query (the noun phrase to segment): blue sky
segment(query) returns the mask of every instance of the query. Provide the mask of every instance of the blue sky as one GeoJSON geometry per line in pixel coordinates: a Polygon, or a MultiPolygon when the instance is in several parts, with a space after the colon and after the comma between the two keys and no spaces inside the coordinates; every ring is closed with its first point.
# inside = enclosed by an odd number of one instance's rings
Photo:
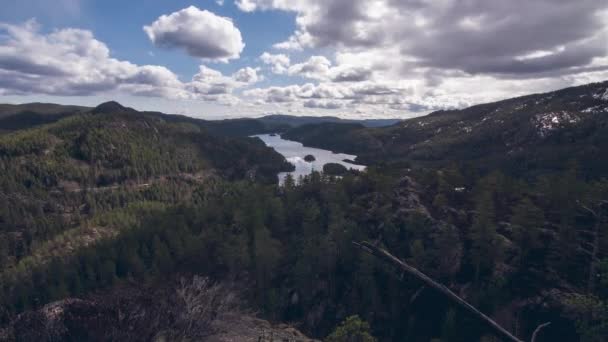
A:
{"type": "Polygon", "coordinates": [[[493,0],[394,1],[390,0],[204,0],[198,1],[126,0],[3,0],[0,26],[0,102],[16,103],[39,101],[91,105],[111,99],[139,109],[154,110],[212,118],[256,116],[272,113],[303,115],[334,115],[346,117],[411,117],[446,108],[456,108],[482,102],[607,79],[608,5],[599,1],[516,0],[508,2],[493,0]]]}

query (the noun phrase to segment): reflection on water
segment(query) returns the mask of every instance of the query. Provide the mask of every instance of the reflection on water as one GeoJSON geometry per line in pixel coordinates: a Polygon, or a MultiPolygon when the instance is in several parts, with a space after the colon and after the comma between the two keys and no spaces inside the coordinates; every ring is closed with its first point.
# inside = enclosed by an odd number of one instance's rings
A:
{"type": "Polygon", "coordinates": [[[296,169],[292,172],[284,172],[279,174],[279,183],[282,184],[286,175],[291,174],[296,180],[301,176],[309,175],[313,170],[318,171],[322,171],[324,165],[328,163],[336,163],[341,164],[350,169],[363,170],[367,167],[362,165],[358,165],[343,161],[346,160],[354,160],[357,156],[340,153],[334,153],[331,151],[304,146],[299,142],[282,139],[279,135],[263,134],[254,136],[260,138],[268,146],[272,147],[286,158],[288,162],[294,165],[296,169]],[[316,160],[312,162],[305,162],[304,157],[309,154],[313,155],[316,160]]]}

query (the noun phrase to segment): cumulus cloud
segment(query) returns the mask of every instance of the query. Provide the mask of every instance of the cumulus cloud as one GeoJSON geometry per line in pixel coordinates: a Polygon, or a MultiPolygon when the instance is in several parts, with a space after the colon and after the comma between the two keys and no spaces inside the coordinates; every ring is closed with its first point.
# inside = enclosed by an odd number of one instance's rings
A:
{"type": "Polygon", "coordinates": [[[322,80],[327,78],[332,63],[326,57],[322,56],[313,56],[303,63],[295,64],[289,67],[288,74],[293,75],[297,75],[308,78],[313,79],[318,79],[322,80]]]}
{"type": "Polygon", "coordinates": [[[332,109],[336,109],[343,108],[345,104],[341,102],[337,101],[324,101],[311,99],[311,100],[304,101],[303,106],[307,108],[313,108],[332,109]]]}
{"type": "Polygon", "coordinates": [[[353,66],[351,67],[346,66],[342,67],[338,67],[333,69],[331,77],[332,81],[337,82],[360,82],[369,80],[372,76],[372,70],[368,68],[361,66],[353,66]]]}
{"type": "Polygon", "coordinates": [[[95,39],[91,31],[69,28],[56,30],[48,34],[41,33],[38,23],[33,19],[21,25],[0,24],[0,94],[11,95],[43,94],[69,96],[93,95],[116,90],[135,95],[160,97],[172,99],[199,99],[234,103],[233,90],[248,86],[260,80],[257,70],[249,67],[241,69],[230,76],[225,76],[221,72],[201,65],[199,72],[188,82],[182,82],[175,73],[165,67],[156,65],[137,65],[127,61],[122,61],[111,57],[108,47],[100,41],[95,39]]]}
{"type": "Polygon", "coordinates": [[[199,68],[199,72],[193,76],[192,81],[187,84],[186,86],[192,93],[205,96],[205,99],[210,100],[216,99],[211,96],[231,94],[234,90],[257,82],[259,78],[255,69],[247,67],[239,70],[230,76],[223,75],[220,71],[201,65],[199,68]]]}
{"type": "Polygon", "coordinates": [[[240,69],[232,75],[232,77],[235,81],[248,84],[255,83],[261,80],[263,78],[257,74],[258,69],[255,69],[250,67],[246,67],[241,69],[240,69]]]}
{"type": "MultiPolygon", "coordinates": [[[[277,10],[294,14],[296,27],[289,39],[273,44],[274,49],[304,51],[297,54],[306,56],[307,52],[333,51],[333,57],[314,55],[299,63],[287,61],[271,71],[279,74],[302,77],[318,83],[249,90],[246,94],[266,103],[278,103],[307,108],[334,109],[336,103],[355,112],[419,115],[435,109],[456,108],[533,92],[546,91],[587,82],[599,81],[608,77],[608,3],[594,0],[567,1],[555,0],[515,0],[511,1],[489,0],[447,0],[437,1],[415,0],[237,0],[237,7],[246,12],[277,10]]],[[[265,64],[275,65],[269,58],[265,64]]]]}
{"type": "Polygon", "coordinates": [[[509,77],[516,74],[531,74],[552,70],[561,70],[590,64],[594,58],[605,56],[608,48],[607,22],[600,12],[608,8],[605,2],[593,0],[570,1],[488,0],[473,0],[464,2],[456,0],[434,1],[410,0],[405,1],[389,0],[302,0],[294,1],[272,0],[241,0],[236,3],[241,10],[248,11],[276,9],[295,13],[297,29],[287,41],[276,44],[277,48],[295,49],[330,46],[353,51],[359,49],[385,49],[398,46],[403,59],[389,61],[393,63],[404,63],[404,70],[424,67],[459,70],[472,74],[494,74],[501,77],[509,77]],[[524,60],[518,57],[544,51],[549,53],[524,60]]]}
{"type": "Polygon", "coordinates": [[[218,61],[225,62],[239,57],[245,46],[242,40],[241,33],[230,18],[222,17],[206,10],[201,10],[194,6],[186,8],[168,15],[163,15],[151,24],[142,27],[153,44],[158,47],[183,49],[190,55],[208,61],[218,61]]]}
{"type": "Polygon", "coordinates": [[[243,95],[268,103],[297,103],[309,108],[317,108],[334,109],[343,107],[347,104],[352,103],[385,104],[392,103],[389,97],[396,98],[406,95],[410,89],[372,82],[366,82],[349,85],[327,82],[323,82],[318,84],[308,83],[301,85],[292,85],[281,87],[276,86],[265,88],[256,88],[245,91],[243,95]]]}
{"type": "Polygon", "coordinates": [[[304,62],[291,65],[290,58],[284,54],[270,54],[266,52],[259,57],[263,63],[270,65],[273,73],[280,74],[286,74],[292,76],[298,76],[310,79],[322,81],[345,82],[360,82],[372,79],[372,71],[369,67],[363,66],[353,65],[346,63],[334,66],[332,62],[324,56],[312,56],[304,62]]]}
{"type": "Polygon", "coordinates": [[[291,63],[289,56],[282,54],[272,54],[265,51],[259,58],[265,65],[270,65],[273,73],[281,74],[286,73],[291,63]]]}
{"type": "Polygon", "coordinates": [[[0,86],[4,94],[28,94],[41,93],[55,95],[87,95],[122,88],[136,92],[162,93],[169,97],[180,98],[185,95],[177,76],[163,66],[140,66],[110,57],[109,50],[105,44],[95,39],[90,31],[71,28],[56,30],[48,34],[41,34],[39,24],[34,20],[30,20],[22,25],[0,24],[0,31],[2,35],[0,47],[0,86]]]}

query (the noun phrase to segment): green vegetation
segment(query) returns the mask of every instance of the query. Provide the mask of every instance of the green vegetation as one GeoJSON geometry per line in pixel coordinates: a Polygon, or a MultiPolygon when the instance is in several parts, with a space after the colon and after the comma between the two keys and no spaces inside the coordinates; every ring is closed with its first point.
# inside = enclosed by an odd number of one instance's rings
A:
{"type": "Polygon", "coordinates": [[[341,176],[348,172],[347,168],[341,164],[335,163],[328,163],[323,165],[323,172],[326,174],[336,176],[341,176]]]}
{"type": "MultiPolygon", "coordinates": [[[[508,306],[510,302],[522,297],[558,305],[551,314],[573,324],[558,324],[545,332],[558,335],[589,334],[591,339],[602,335],[601,316],[590,319],[588,312],[606,302],[605,287],[597,286],[592,297],[587,294],[590,261],[570,235],[577,236],[594,224],[578,206],[576,198],[561,198],[550,195],[563,175],[525,183],[495,172],[465,186],[475,190],[464,194],[448,190],[459,177],[446,177],[465,171],[422,172],[405,179],[384,176],[372,168],[368,173],[346,176],[338,181],[317,173],[303,179],[302,185],[281,188],[247,182],[216,182],[195,186],[188,197],[177,201],[140,202],[107,212],[96,203],[99,213],[81,223],[81,227],[55,238],[49,247],[43,245],[34,249],[35,257],[24,258],[17,266],[2,273],[4,306],[9,315],[60,298],[85,294],[91,290],[131,280],[151,279],[181,272],[204,274],[220,279],[249,279],[248,299],[266,316],[275,319],[301,322],[306,331],[316,336],[326,336],[348,315],[357,314],[371,324],[372,335],[382,338],[405,336],[414,341],[448,334],[456,339],[475,340],[487,332],[479,327],[473,328],[466,314],[455,310],[447,316],[447,302],[425,292],[413,303],[393,299],[411,297],[420,286],[409,280],[403,283],[383,271],[383,265],[352,247],[351,241],[374,240],[435,278],[456,287],[467,286],[473,295],[467,299],[490,313],[508,306]],[[539,240],[520,244],[521,227],[530,218],[531,237],[540,229],[539,240]],[[103,237],[96,242],[74,243],[74,239],[87,239],[87,227],[94,227],[103,237]],[[593,307],[568,300],[572,295],[594,298],[593,307]],[[427,189],[419,205],[412,204],[410,194],[420,188],[427,189]],[[560,222],[582,220],[574,230],[559,229],[560,222]],[[488,211],[468,219],[464,213],[475,209],[488,211]],[[442,191],[445,201],[439,206],[431,203],[442,191]],[[549,284],[568,284],[568,291],[554,287],[549,284]],[[536,206],[528,209],[521,206],[529,201],[536,206]],[[562,201],[575,203],[567,211],[562,201]],[[536,211],[544,213],[542,223],[536,211]],[[50,246],[69,246],[61,250],[50,246]]],[[[571,185],[579,190],[581,203],[591,204],[608,195],[606,181],[587,183],[577,179],[571,185]]],[[[526,318],[517,322],[524,336],[546,319],[547,310],[533,305],[526,308],[526,318]]],[[[353,324],[346,324],[331,336],[341,336],[353,324]]],[[[136,195],[132,190],[124,189],[124,199],[136,195]]],[[[608,241],[603,237],[600,246],[606,246],[608,241]]]]}
{"type": "Polygon", "coordinates": [[[316,158],[312,155],[308,154],[310,155],[306,155],[304,158],[305,161],[308,162],[312,162],[316,160],[316,158]]]}
{"type": "Polygon", "coordinates": [[[479,105],[460,110],[438,111],[425,116],[406,120],[392,126],[379,128],[366,128],[352,124],[314,124],[297,127],[286,132],[282,136],[287,139],[301,142],[306,145],[357,155],[360,162],[365,165],[390,164],[396,168],[415,166],[433,168],[444,167],[453,162],[464,163],[487,172],[498,169],[506,174],[531,179],[543,173],[567,170],[567,162],[573,160],[583,166],[580,170],[585,177],[598,178],[608,174],[608,162],[601,152],[608,150],[608,118],[605,114],[606,102],[600,98],[608,86],[607,81],[557,91],[552,93],[532,95],[479,105]]]}
{"type": "Polygon", "coordinates": [[[327,342],[374,342],[377,340],[369,334],[370,328],[369,324],[363,321],[356,315],[349,317],[338,326],[334,332],[328,336],[325,340],[327,342]]]}
{"type": "MultiPolygon", "coordinates": [[[[246,301],[265,318],[296,323],[309,335],[331,341],[405,340],[410,341],[487,341],[489,330],[413,279],[393,277],[385,265],[353,246],[352,241],[371,240],[445,285],[526,341],[540,323],[553,322],[542,331],[539,341],[604,341],[608,324],[608,182],[602,160],[592,158],[608,150],[603,137],[603,119],[595,113],[541,137],[537,130],[524,132],[512,121],[457,137],[455,132],[437,133],[437,128],[455,126],[453,120],[480,120],[499,109],[529,103],[522,122],[529,123],[537,96],[478,106],[459,112],[442,112],[387,128],[346,127],[317,126],[311,136],[328,130],[339,130],[326,137],[360,150],[370,163],[366,172],[346,172],[338,179],[331,170],[306,176],[296,185],[291,177],[281,188],[276,185],[276,173],[289,169],[285,159],[256,139],[228,137],[210,133],[195,121],[127,110],[73,115],[53,123],[0,136],[0,322],[6,327],[19,313],[40,307],[54,300],[76,296],[86,298],[104,290],[109,297],[126,283],[155,283],[169,277],[198,274],[220,281],[229,280],[239,285],[246,301]],[[503,149],[517,129],[523,134],[512,154],[503,149]],[[507,137],[495,144],[496,136],[507,137]]],[[[580,98],[576,87],[547,105],[575,106],[570,97],[580,98]]],[[[501,121],[514,111],[498,112],[501,121]]]]}

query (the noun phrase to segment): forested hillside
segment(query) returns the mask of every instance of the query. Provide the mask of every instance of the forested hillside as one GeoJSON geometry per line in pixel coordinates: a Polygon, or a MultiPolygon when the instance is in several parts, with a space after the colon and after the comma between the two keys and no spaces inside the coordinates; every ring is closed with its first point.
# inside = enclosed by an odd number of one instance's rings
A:
{"type": "Polygon", "coordinates": [[[337,150],[358,155],[361,163],[379,163],[406,164],[431,167],[444,166],[452,162],[465,163],[479,167],[485,166],[486,172],[497,167],[507,173],[521,176],[525,174],[534,176],[540,173],[564,170],[569,160],[575,161],[581,165],[581,172],[590,177],[600,177],[608,174],[608,165],[603,155],[608,149],[608,81],[565,89],[545,94],[535,94],[472,107],[460,110],[438,111],[422,117],[406,120],[393,126],[373,129],[339,124],[326,125],[322,124],[296,128],[286,132],[283,137],[302,142],[306,145],[337,150]]]}
{"type": "Polygon", "coordinates": [[[73,115],[87,111],[90,108],[78,106],[69,106],[45,103],[30,103],[28,104],[15,105],[5,104],[0,104],[0,133],[5,132],[32,127],[57,121],[65,117],[73,115]]]}
{"type": "Polygon", "coordinates": [[[607,83],[603,83],[482,105],[458,111],[439,112],[384,128],[367,128],[354,124],[326,124],[298,127],[282,136],[341,151],[358,153],[369,167],[365,172],[348,171],[339,178],[316,172],[296,183],[289,177],[281,188],[276,185],[276,173],[288,168],[283,158],[256,139],[225,137],[210,133],[195,123],[114,106],[65,118],[54,123],[0,137],[2,178],[0,202],[1,321],[0,338],[11,340],[27,339],[34,326],[55,340],[76,335],[82,340],[100,340],[98,322],[103,322],[107,336],[132,340],[199,338],[240,326],[235,322],[227,328],[226,317],[248,309],[273,322],[289,322],[311,337],[350,342],[349,336],[365,341],[491,341],[496,337],[475,318],[448,303],[444,297],[407,276],[395,276],[392,269],[353,246],[353,241],[371,241],[450,288],[522,340],[529,341],[538,324],[549,322],[535,342],[562,341],[601,342],[608,336],[608,184],[603,156],[607,153],[605,116],[607,83]],[[183,298],[204,300],[214,293],[237,300],[231,304],[214,301],[212,319],[192,322],[203,314],[184,303],[183,298]],[[217,289],[195,290],[203,276],[217,289]],[[126,335],[127,329],[137,329],[141,335],[126,335]],[[46,306],[50,301],[73,298],[46,306]],[[167,314],[159,321],[159,310],[167,314]]]}
{"type": "Polygon", "coordinates": [[[89,112],[73,115],[51,124],[0,136],[0,263],[2,284],[1,315],[4,322],[10,315],[67,295],[67,284],[49,285],[42,290],[39,286],[48,280],[37,276],[50,270],[55,275],[68,269],[60,267],[61,271],[56,270],[61,261],[75,257],[83,248],[116,238],[142,218],[144,213],[178,203],[191,198],[195,186],[204,183],[212,184],[222,179],[229,180],[245,179],[265,183],[276,183],[276,172],[292,168],[282,156],[255,139],[217,137],[190,123],[168,121],[119,106],[103,105],[89,112]],[[27,284],[43,291],[39,292],[27,284]]]}

